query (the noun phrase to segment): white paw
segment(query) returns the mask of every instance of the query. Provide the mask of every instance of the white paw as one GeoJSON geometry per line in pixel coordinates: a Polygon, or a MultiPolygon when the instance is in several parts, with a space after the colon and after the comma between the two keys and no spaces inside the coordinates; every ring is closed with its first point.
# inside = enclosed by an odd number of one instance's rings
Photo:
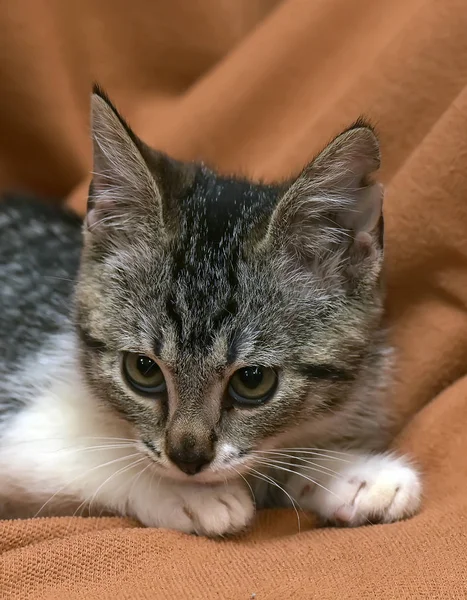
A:
{"type": "Polygon", "coordinates": [[[319,480],[320,485],[311,485],[304,479],[297,490],[298,477],[295,481],[295,496],[300,506],[318,513],[324,520],[338,525],[355,526],[373,523],[389,523],[411,516],[418,510],[421,500],[421,485],[419,474],[403,459],[388,455],[364,455],[353,457],[349,463],[342,462],[338,468],[333,463],[333,469],[336,473],[319,480]]]}
{"type": "Polygon", "coordinates": [[[143,518],[139,515],[140,520],[147,525],[179,530],[183,532],[214,537],[237,533],[243,530],[251,523],[255,510],[252,498],[246,488],[240,483],[231,482],[217,485],[198,484],[194,485],[189,484],[171,485],[167,486],[165,493],[159,499],[158,506],[152,509],[148,518],[143,518]]]}

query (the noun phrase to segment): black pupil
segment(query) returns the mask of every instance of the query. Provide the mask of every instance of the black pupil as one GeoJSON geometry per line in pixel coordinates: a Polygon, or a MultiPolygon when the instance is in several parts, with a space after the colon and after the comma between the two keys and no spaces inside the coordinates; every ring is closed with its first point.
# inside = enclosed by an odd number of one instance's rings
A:
{"type": "Polygon", "coordinates": [[[143,377],[151,377],[154,373],[154,367],[156,367],[156,363],[153,360],[146,356],[139,356],[136,365],[138,370],[143,377]]]}
{"type": "Polygon", "coordinates": [[[263,370],[259,367],[250,367],[239,370],[238,376],[243,385],[247,388],[252,390],[258,387],[262,383],[263,379],[263,370]]]}

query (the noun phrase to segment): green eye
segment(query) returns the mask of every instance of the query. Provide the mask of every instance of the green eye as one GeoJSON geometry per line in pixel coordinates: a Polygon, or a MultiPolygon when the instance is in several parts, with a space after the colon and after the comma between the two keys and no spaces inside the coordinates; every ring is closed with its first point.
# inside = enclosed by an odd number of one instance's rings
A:
{"type": "Polygon", "coordinates": [[[148,394],[155,394],[164,392],[166,389],[166,383],[162,371],[156,362],[146,355],[140,354],[128,353],[124,355],[123,364],[123,368],[126,379],[131,386],[138,391],[148,394]]]}
{"type": "Polygon", "coordinates": [[[237,370],[233,375],[230,380],[228,392],[231,397],[236,403],[245,405],[254,406],[261,404],[270,399],[276,389],[278,380],[276,372],[271,368],[256,366],[250,366],[237,370]]]}

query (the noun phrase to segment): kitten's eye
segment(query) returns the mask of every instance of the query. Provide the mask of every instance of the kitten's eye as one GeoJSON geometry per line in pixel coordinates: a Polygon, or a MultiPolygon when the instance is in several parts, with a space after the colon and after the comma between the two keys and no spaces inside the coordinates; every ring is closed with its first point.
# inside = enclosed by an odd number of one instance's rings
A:
{"type": "Polygon", "coordinates": [[[273,394],[277,386],[277,373],[271,368],[255,366],[245,367],[236,371],[230,380],[228,391],[233,400],[239,404],[254,406],[262,403],[268,400],[273,394]]]}
{"type": "Polygon", "coordinates": [[[123,362],[123,367],[126,378],[132,387],[141,392],[149,394],[163,393],[166,389],[166,383],[162,372],[157,363],[147,356],[142,354],[126,353],[123,362]]]}

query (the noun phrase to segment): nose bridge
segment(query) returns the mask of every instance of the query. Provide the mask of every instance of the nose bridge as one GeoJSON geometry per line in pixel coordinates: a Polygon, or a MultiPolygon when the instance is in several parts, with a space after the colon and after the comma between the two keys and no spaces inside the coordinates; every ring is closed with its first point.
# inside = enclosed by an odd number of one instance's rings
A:
{"type": "Polygon", "coordinates": [[[214,448],[216,437],[211,422],[200,415],[195,415],[191,413],[185,414],[178,409],[169,423],[166,434],[166,452],[171,461],[177,465],[181,470],[190,475],[197,473],[202,467],[210,462],[214,456],[214,448]]]}
{"type": "Polygon", "coordinates": [[[216,391],[213,387],[213,381],[201,364],[192,364],[184,363],[184,368],[181,368],[174,380],[174,400],[169,408],[169,421],[176,423],[182,423],[185,417],[204,422],[209,421],[213,423],[218,419],[220,408],[220,400],[216,395],[216,391]]]}
{"type": "Polygon", "coordinates": [[[180,407],[173,416],[167,427],[167,437],[168,441],[171,446],[184,446],[191,449],[204,446],[209,442],[213,428],[213,424],[201,414],[194,414],[190,411],[186,412],[180,407]]]}
{"type": "Polygon", "coordinates": [[[215,415],[206,404],[205,399],[199,390],[184,391],[183,387],[179,394],[176,408],[168,423],[166,431],[166,453],[173,463],[186,473],[192,475],[198,472],[203,466],[211,461],[214,456],[214,447],[215,439],[214,428],[216,420],[215,415]]]}
{"type": "Polygon", "coordinates": [[[175,397],[169,410],[168,423],[166,430],[166,452],[171,461],[187,474],[195,474],[214,457],[216,437],[214,430],[220,414],[220,399],[215,388],[215,380],[208,375],[211,371],[203,361],[196,361],[192,358],[188,360],[183,360],[179,366],[178,374],[174,379],[175,397]]]}

